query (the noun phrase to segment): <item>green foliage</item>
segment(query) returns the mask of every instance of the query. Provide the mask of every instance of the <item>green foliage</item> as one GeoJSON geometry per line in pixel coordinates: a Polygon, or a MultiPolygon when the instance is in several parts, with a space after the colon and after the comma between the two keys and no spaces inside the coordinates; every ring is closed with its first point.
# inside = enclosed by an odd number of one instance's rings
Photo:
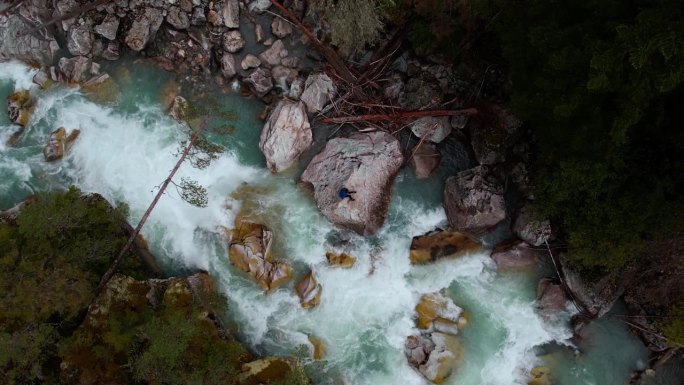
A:
{"type": "Polygon", "coordinates": [[[684,308],[680,307],[672,307],[668,314],[667,320],[664,324],[663,331],[664,329],[664,335],[668,340],[668,344],[672,347],[677,347],[681,348],[684,347],[684,308]]]}
{"type": "Polygon", "coordinates": [[[637,255],[647,240],[681,229],[684,200],[680,192],[684,186],[684,138],[682,134],[680,106],[684,99],[684,5],[681,1],[641,2],[606,0],[557,1],[535,0],[510,2],[502,0],[479,0],[467,2],[470,12],[486,22],[499,38],[513,84],[510,105],[520,117],[529,122],[537,142],[536,165],[533,177],[538,212],[563,224],[571,258],[585,268],[610,270],[625,265],[637,255]]]}

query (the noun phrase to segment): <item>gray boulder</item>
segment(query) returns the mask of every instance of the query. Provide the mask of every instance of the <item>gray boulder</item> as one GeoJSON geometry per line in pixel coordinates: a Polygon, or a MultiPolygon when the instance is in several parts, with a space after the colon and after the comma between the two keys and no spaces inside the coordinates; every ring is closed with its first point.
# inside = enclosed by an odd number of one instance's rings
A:
{"type": "Polygon", "coordinates": [[[266,69],[262,68],[258,68],[248,75],[244,80],[244,81],[257,96],[262,97],[264,96],[273,89],[273,84],[270,71],[266,69]]]}
{"type": "Polygon", "coordinates": [[[222,38],[222,46],[224,50],[231,53],[235,53],[243,49],[246,43],[239,31],[233,30],[234,31],[229,31],[224,34],[222,38]]]}
{"type": "Polygon", "coordinates": [[[187,13],[183,12],[180,8],[175,6],[170,6],[167,12],[166,19],[168,23],[176,29],[182,30],[186,29],[190,27],[190,20],[187,13]]]}
{"type": "Polygon", "coordinates": [[[81,25],[79,26],[72,26],[67,35],[67,47],[70,53],[75,56],[89,56],[93,47],[93,36],[89,26],[81,25]]]}
{"type": "Polygon", "coordinates": [[[390,197],[390,191],[396,175],[403,163],[403,158],[399,142],[392,136],[384,132],[355,133],[348,138],[335,138],[329,141],[323,150],[316,154],[301,176],[301,182],[312,189],[317,206],[328,220],[337,225],[351,229],[362,235],[372,235],[382,226],[386,218],[390,197]],[[343,187],[355,192],[353,196],[354,200],[346,199],[340,200],[338,193],[343,187]]]}
{"type": "Polygon", "coordinates": [[[243,59],[241,63],[241,69],[246,70],[259,67],[261,65],[261,61],[255,56],[251,54],[247,54],[243,59]]]}
{"type": "Polygon", "coordinates": [[[221,60],[221,69],[223,76],[227,79],[232,79],[237,73],[237,69],[235,60],[234,55],[226,52],[222,55],[221,60]]]}
{"type": "Polygon", "coordinates": [[[492,252],[491,257],[496,264],[498,269],[506,270],[511,269],[521,269],[531,267],[535,265],[538,257],[537,252],[524,242],[509,242],[498,246],[492,252]]]}
{"type": "Polygon", "coordinates": [[[411,127],[412,132],[418,137],[421,138],[425,137],[425,139],[435,143],[439,143],[445,139],[451,132],[451,127],[448,117],[423,117],[416,120],[411,127]]]}
{"type": "Polygon", "coordinates": [[[567,299],[565,294],[560,284],[556,283],[548,278],[542,278],[539,282],[537,288],[537,307],[543,314],[548,315],[564,310],[567,299]]]}
{"type": "Polygon", "coordinates": [[[330,101],[334,95],[336,90],[334,84],[327,74],[321,73],[309,75],[306,81],[304,91],[301,96],[301,100],[306,104],[309,112],[317,112],[322,110],[330,101]]]}
{"type": "Polygon", "coordinates": [[[221,13],[225,26],[229,28],[239,28],[240,22],[240,17],[238,0],[225,0],[223,5],[221,9],[221,13]]]}
{"type": "Polygon", "coordinates": [[[163,14],[159,9],[153,8],[146,8],[144,14],[135,19],[126,35],[125,40],[130,49],[137,52],[142,50],[154,36],[163,22],[163,14]]]}
{"type": "Polygon", "coordinates": [[[440,154],[435,145],[428,142],[424,142],[415,148],[409,163],[415,174],[418,179],[428,178],[437,167],[439,164],[440,158],[440,154]]]}
{"type": "Polygon", "coordinates": [[[58,65],[60,75],[58,80],[68,83],[79,83],[86,80],[91,66],[91,61],[86,57],[82,56],[78,56],[73,58],[60,58],[58,65]]]}
{"type": "Polygon", "coordinates": [[[513,225],[512,231],[518,237],[531,245],[538,246],[544,245],[547,241],[552,240],[554,237],[551,225],[549,220],[538,220],[533,218],[528,207],[523,207],[518,213],[513,225]]]}
{"type": "Polygon", "coordinates": [[[107,15],[103,21],[99,24],[94,27],[94,32],[104,37],[109,40],[115,40],[120,23],[119,19],[113,15],[107,15]]]}
{"type": "Polygon", "coordinates": [[[277,37],[282,39],[291,34],[293,30],[291,24],[283,19],[279,17],[275,17],[271,24],[271,30],[273,34],[277,37]]]}
{"type": "Polygon", "coordinates": [[[280,172],[292,166],[303,152],[310,148],[313,142],[313,138],[305,106],[302,102],[295,102],[288,100],[281,100],[271,114],[261,132],[259,147],[266,158],[268,168],[273,172],[280,172]]]}
{"type": "Polygon", "coordinates": [[[504,197],[504,188],[503,183],[499,176],[486,166],[479,166],[472,169],[461,172],[447,179],[445,186],[444,199],[443,203],[449,223],[453,229],[479,235],[485,234],[506,218],[506,207],[504,197]]]}
{"type": "Polygon", "coordinates": [[[0,17],[0,61],[12,59],[16,59],[48,65],[52,64],[55,53],[59,50],[59,46],[50,32],[45,32],[44,36],[41,32],[36,31],[28,33],[35,26],[19,15],[13,14],[5,17],[0,17]]]}
{"type": "Polygon", "coordinates": [[[270,47],[259,55],[259,57],[262,61],[267,63],[272,66],[279,65],[282,59],[287,56],[287,51],[282,41],[277,39],[270,47]]]}

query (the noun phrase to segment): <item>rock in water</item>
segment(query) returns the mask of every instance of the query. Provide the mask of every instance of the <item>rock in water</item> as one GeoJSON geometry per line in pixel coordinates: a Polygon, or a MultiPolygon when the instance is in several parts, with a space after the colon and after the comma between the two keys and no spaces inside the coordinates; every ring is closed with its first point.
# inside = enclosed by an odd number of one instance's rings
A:
{"type": "Polygon", "coordinates": [[[479,166],[472,169],[461,172],[447,179],[445,186],[444,199],[443,203],[450,226],[456,230],[463,231],[479,235],[486,233],[506,218],[506,207],[504,197],[504,188],[502,180],[486,166],[479,166]]]}
{"type": "Polygon", "coordinates": [[[295,287],[295,289],[300,299],[301,306],[304,308],[310,308],[315,306],[319,304],[322,291],[322,288],[313,275],[311,270],[303,279],[299,281],[295,287]]]}
{"type": "Polygon", "coordinates": [[[179,122],[183,122],[186,120],[189,110],[190,106],[188,100],[178,94],[173,100],[170,106],[168,114],[175,120],[179,122]]]}
{"type": "Polygon", "coordinates": [[[110,14],[106,16],[102,22],[94,27],[94,32],[104,37],[109,40],[115,40],[120,23],[119,19],[115,16],[110,14]]]}
{"type": "Polygon", "coordinates": [[[79,83],[85,80],[89,70],[91,67],[91,60],[83,56],[78,56],[70,59],[64,58],[59,59],[58,67],[60,72],[60,80],[67,83],[79,83]]]}
{"type": "Polygon", "coordinates": [[[21,90],[13,93],[7,98],[8,113],[9,119],[14,123],[24,127],[28,124],[30,115],[34,105],[34,103],[28,90],[21,90]]]}
{"type": "Polygon", "coordinates": [[[469,236],[458,232],[443,230],[436,230],[423,235],[414,237],[411,244],[410,251],[410,259],[412,264],[426,264],[444,258],[456,258],[470,253],[482,251],[482,247],[481,243],[469,236]]]}
{"type": "Polygon", "coordinates": [[[271,249],[273,237],[272,232],[262,225],[238,219],[236,222],[236,227],[231,233],[231,239],[229,247],[229,259],[233,265],[252,276],[259,284],[263,290],[272,290],[288,281],[291,277],[291,268],[287,263],[280,261],[274,261],[271,255],[271,249]]]}
{"type": "Polygon", "coordinates": [[[537,262],[537,252],[524,242],[517,242],[506,242],[495,247],[491,257],[496,263],[496,267],[503,270],[510,269],[522,269],[534,266],[537,262]]]}
{"type": "Polygon", "coordinates": [[[426,294],[421,296],[420,302],[416,305],[417,323],[418,328],[430,331],[437,331],[448,334],[457,335],[459,328],[467,323],[463,315],[463,310],[459,307],[449,298],[437,292],[434,293],[426,294]]]}
{"type": "Polygon", "coordinates": [[[537,307],[544,315],[549,315],[562,310],[565,309],[565,304],[567,299],[561,285],[554,282],[548,278],[542,278],[539,282],[537,288],[537,307]]]}
{"type": "Polygon", "coordinates": [[[308,118],[306,113],[305,106],[302,102],[295,102],[287,100],[281,100],[269,117],[261,132],[259,147],[266,158],[268,169],[274,172],[280,172],[292,166],[303,152],[310,148],[313,142],[313,138],[308,118]]]}
{"type": "Polygon", "coordinates": [[[335,267],[350,268],[356,263],[356,258],[348,254],[343,252],[339,254],[332,252],[326,252],[326,258],[330,266],[335,267]]]}
{"type": "Polygon", "coordinates": [[[222,16],[224,21],[224,25],[229,28],[239,28],[240,16],[239,11],[239,7],[238,0],[225,0],[224,4],[221,10],[222,16]]]}
{"type": "Polygon", "coordinates": [[[64,154],[73,142],[79,136],[80,132],[78,129],[74,129],[68,136],[65,127],[61,127],[50,134],[49,143],[44,147],[43,152],[46,161],[50,162],[62,158],[64,154]]]}
{"type": "Polygon", "coordinates": [[[366,133],[357,133],[347,138],[335,138],[329,141],[323,150],[316,154],[301,176],[301,181],[304,185],[312,188],[317,206],[328,220],[337,225],[351,229],[362,235],[372,235],[382,226],[386,217],[389,203],[391,186],[398,171],[404,162],[399,143],[395,138],[385,132],[377,131],[366,133]],[[340,199],[339,192],[343,187],[354,192],[353,199],[340,199]]]}
{"type": "Polygon", "coordinates": [[[88,26],[83,25],[81,26],[72,26],[69,30],[67,38],[67,47],[70,53],[75,56],[88,56],[92,50],[93,46],[93,34],[88,26]]]}
{"type": "Polygon", "coordinates": [[[418,179],[424,179],[429,177],[439,164],[440,158],[440,154],[435,145],[428,142],[422,142],[414,151],[410,161],[410,165],[418,179]]]}
{"type": "Polygon", "coordinates": [[[451,335],[435,332],[411,336],[407,337],[405,344],[405,353],[410,365],[430,381],[436,384],[441,384],[456,370],[457,366],[462,359],[463,353],[463,349],[457,337],[451,335]]]}
{"type": "Polygon", "coordinates": [[[257,96],[262,97],[264,96],[273,89],[273,84],[270,71],[266,69],[262,68],[258,68],[251,72],[249,76],[244,79],[244,81],[257,96]]]}
{"type": "Polygon", "coordinates": [[[552,385],[554,382],[552,378],[550,369],[545,366],[538,366],[531,369],[530,378],[528,385],[552,385]]]}
{"type": "Polygon", "coordinates": [[[306,104],[309,112],[317,112],[322,110],[335,94],[335,87],[332,81],[326,73],[311,74],[306,80],[305,87],[300,99],[306,104]]]}
{"type": "Polygon", "coordinates": [[[549,220],[537,220],[533,219],[528,207],[523,207],[519,212],[516,218],[512,229],[513,233],[521,239],[530,244],[536,246],[544,245],[547,241],[555,239],[554,236],[551,225],[549,220]]]}
{"type": "Polygon", "coordinates": [[[281,18],[277,17],[272,20],[271,26],[272,34],[281,39],[287,36],[292,33],[292,27],[290,23],[281,18]]]}

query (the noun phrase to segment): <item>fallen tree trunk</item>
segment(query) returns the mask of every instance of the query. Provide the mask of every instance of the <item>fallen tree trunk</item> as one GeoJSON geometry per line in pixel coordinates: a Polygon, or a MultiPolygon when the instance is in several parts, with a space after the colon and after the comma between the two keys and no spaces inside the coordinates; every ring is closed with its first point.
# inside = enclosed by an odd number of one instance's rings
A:
{"type": "Polygon", "coordinates": [[[320,122],[325,123],[337,124],[370,121],[395,121],[416,118],[434,116],[447,116],[470,115],[476,115],[479,111],[475,108],[466,108],[468,109],[452,110],[418,111],[412,111],[396,112],[385,114],[372,114],[341,117],[324,118],[320,119],[320,122]]]}

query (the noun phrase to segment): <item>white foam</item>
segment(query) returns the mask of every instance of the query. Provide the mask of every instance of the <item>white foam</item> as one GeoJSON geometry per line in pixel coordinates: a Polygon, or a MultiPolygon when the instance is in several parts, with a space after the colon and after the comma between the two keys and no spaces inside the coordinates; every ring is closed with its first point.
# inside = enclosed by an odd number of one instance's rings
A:
{"type": "Polygon", "coordinates": [[[38,71],[38,70],[27,66],[19,61],[10,61],[6,62],[0,62],[0,81],[4,80],[14,82],[14,90],[29,89],[37,86],[32,81],[34,76],[38,71]]]}

